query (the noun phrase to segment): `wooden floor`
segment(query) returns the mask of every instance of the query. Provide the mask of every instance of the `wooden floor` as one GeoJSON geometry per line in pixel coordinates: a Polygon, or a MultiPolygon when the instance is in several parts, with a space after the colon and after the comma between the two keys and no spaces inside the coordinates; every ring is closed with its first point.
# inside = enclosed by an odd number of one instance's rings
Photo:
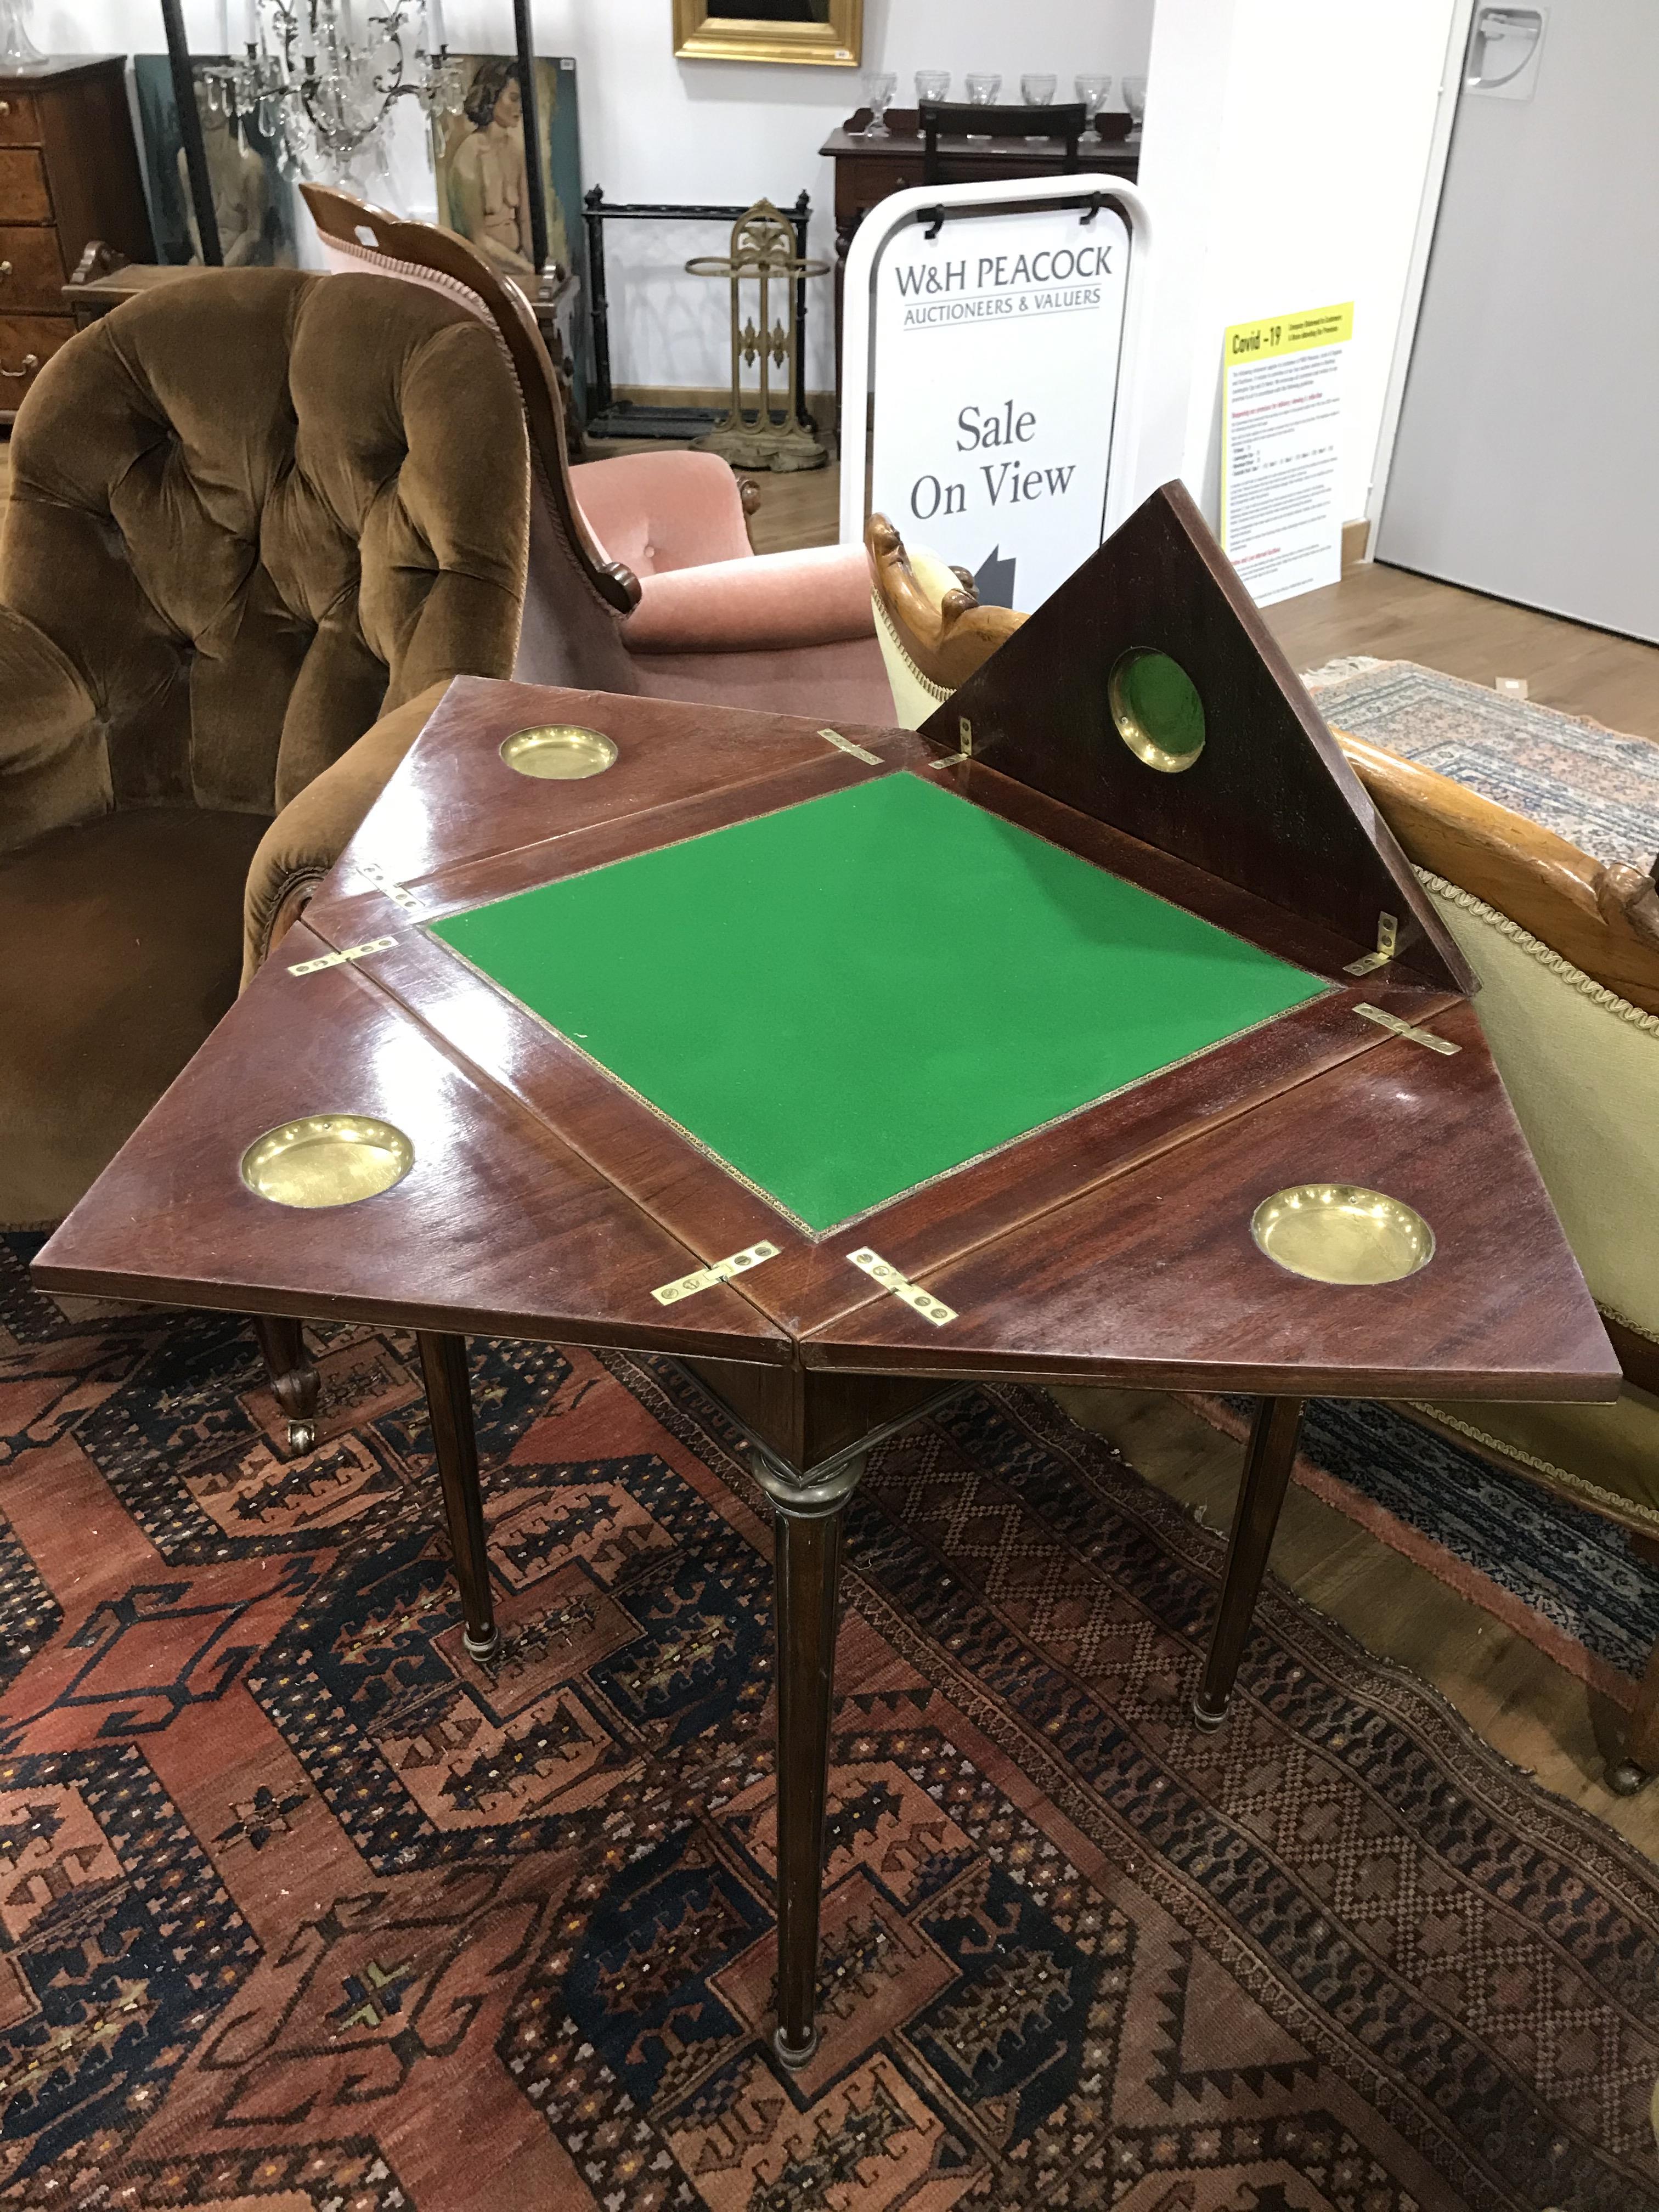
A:
{"type": "Polygon", "coordinates": [[[1337,584],[1268,609],[1267,620],[1294,666],[1306,671],[1339,655],[1364,653],[1385,659],[1405,659],[1490,686],[1500,678],[1525,677],[1532,700],[1602,722],[1613,729],[1659,740],[1659,648],[1376,563],[1354,568],[1337,584]]]}
{"type": "Polygon", "coordinates": [[[802,546],[834,544],[839,537],[839,470],[833,464],[824,469],[781,477],[768,475],[757,478],[761,486],[761,504],[750,520],[750,540],[758,553],[768,553],[802,546]]]}
{"type": "MultiPolygon", "coordinates": [[[[1487,1741],[1551,1790],[1595,1811],[1650,1856],[1659,1860],[1659,1782],[1633,1801],[1619,1799],[1603,1787],[1600,1777],[1619,1740],[1620,1715],[1528,1644],[1322,1503],[1292,1488],[1273,1556],[1274,1571],[1310,1602],[1345,1626],[1370,1650],[1400,1662],[1438,1687],[1487,1741]]],[[[1340,584],[1272,609],[1268,618],[1294,665],[1304,669],[1351,653],[1408,659],[1480,682],[1524,675],[1534,699],[1659,740],[1659,650],[1379,566],[1353,569],[1340,584]]],[[[1223,1530],[1231,1522],[1241,1449],[1162,1395],[1073,1390],[1059,1393],[1074,1417],[1110,1438],[1148,1479],[1223,1530]]],[[[838,472],[833,467],[805,475],[760,477],[763,498],[750,528],[759,552],[836,540],[838,472]]],[[[0,442],[0,499],[4,497],[8,453],[0,442]]]]}

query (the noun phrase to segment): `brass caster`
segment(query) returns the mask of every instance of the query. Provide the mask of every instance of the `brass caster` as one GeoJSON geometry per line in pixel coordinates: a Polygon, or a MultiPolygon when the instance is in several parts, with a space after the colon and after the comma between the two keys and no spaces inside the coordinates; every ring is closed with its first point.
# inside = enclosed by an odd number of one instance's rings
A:
{"type": "Polygon", "coordinates": [[[1203,1705],[1201,1693],[1194,1699],[1191,1710],[1194,1723],[1201,1732],[1212,1733],[1219,1730],[1224,1725],[1227,1717],[1227,1707],[1224,1703],[1219,1711],[1212,1711],[1203,1705]]]}
{"type": "Polygon", "coordinates": [[[1607,1786],[1613,1793],[1625,1797],[1634,1796],[1644,1788],[1652,1778],[1650,1771],[1626,1759],[1609,1767],[1605,1777],[1607,1786]]]}
{"type": "Polygon", "coordinates": [[[819,2044],[819,2032],[815,2024],[807,2044],[798,2049],[785,2043],[781,2027],[774,2029],[773,2047],[781,2062],[791,2070],[798,2070],[807,2065],[815,2055],[819,2044]]]}
{"type": "Polygon", "coordinates": [[[481,1638],[475,1637],[470,1630],[463,1629],[463,1644],[467,1655],[475,1661],[484,1664],[498,1656],[501,1649],[502,1640],[499,1627],[493,1625],[487,1636],[481,1638]]]}
{"type": "Polygon", "coordinates": [[[297,1454],[306,1454],[315,1449],[318,1439],[317,1425],[314,1421],[308,1419],[295,1419],[289,1423],[289,1443],[290,1449],[297,1454]]]}

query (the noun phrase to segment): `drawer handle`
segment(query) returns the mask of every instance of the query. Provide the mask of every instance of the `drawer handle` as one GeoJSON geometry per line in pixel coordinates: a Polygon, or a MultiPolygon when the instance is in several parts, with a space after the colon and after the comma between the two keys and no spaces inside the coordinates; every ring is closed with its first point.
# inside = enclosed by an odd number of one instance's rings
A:
{"type": "Polygon", "coordinates": [[[15,380],[23,380],[33,374],[40,367],[40,358],[35,353],[31,352],[25,355],[21,367],[15,369],[8,368],[0,363],[0,376],[15,380]]]}
{"type": "Polygon", "coordinates": [[[13,264],[9,259],[0,260],[0,283],[8,280],[12,273],[13,264]]]}
{"type": "Polygon", "coordinates": [[[0,99],[0,116],[9,114],[11,111],[10,101],[0,99]]]}

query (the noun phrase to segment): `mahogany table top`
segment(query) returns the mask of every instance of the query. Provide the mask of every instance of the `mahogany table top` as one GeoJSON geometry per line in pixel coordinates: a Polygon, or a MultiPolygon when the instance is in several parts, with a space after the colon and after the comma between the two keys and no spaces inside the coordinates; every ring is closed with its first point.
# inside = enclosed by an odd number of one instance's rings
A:
{"type": "MultiPolygon", "coordinates": [[[[810,720],[690,704],[458,680],[299,925],[36,1262],[47,1286],[142,1300],[629,1346],[767,1366],[919,1377],[988,1375],[1292,1394],[1610,1399],[1617,1364],[1534,1170],[1468,1003],[1401,964],[1352,979],[1343,969],[1367,948],[919,733],[847,727],[829,737],[810,720]],[[568,1039],[453,955],[429,926],[486,902],[897,774],[923,778],[1305,971],[1323,987],[1268,1020],[829,1230],[813,1231],[632,1093],[568,1039]],[[1433,1259],[1400,1282],[1334,1286],[1287,1273],[1256,1248],[1249,1224],[1259,1201],[1285,1186],[1327,1182],[1377,1188],[1416,1210],[1434,1230],[1433,1259]],[[270,1202],[243,1182],[242,1157],[260,1133],[295,1117],[332,1111],[384,1118],[410,1139],[415,1164],[395,1186],[355,1206],[313,1210],[270,1202]],[[504,738],[543,723],[597,728],[617,746],[615,765],[584,781],[532,781],[501,758],[504,738]],[[761,1263],[665,1304],[657,1291],[764,1242],[776,1249],[761,1263]],[[870,1250],[952,1317],[941,1325],[849,1256],[870,1250]],[[1355,1014],[1362,1002],[1460,1048],[1446,1056],[1355,1014]],[[384,939],[381,949],[296,975],[307,962],[384,939]]],[[[775,989],[812,991],[785,972],[775,989]]]]}

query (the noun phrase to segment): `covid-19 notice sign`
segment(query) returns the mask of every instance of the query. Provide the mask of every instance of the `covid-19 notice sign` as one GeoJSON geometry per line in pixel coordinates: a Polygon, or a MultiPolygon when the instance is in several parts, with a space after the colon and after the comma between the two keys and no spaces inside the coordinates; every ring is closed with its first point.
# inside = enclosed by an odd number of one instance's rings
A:
{"type": "Polygon", "coordinates": [[[885,514],[903,535],[974,574],[981,603],[1034,610],[1100,544],[1105,531],[1132,242],[1124,215],[1097,197],[1093,202],[1004,211],[950,208],[940,224],[916,219],[889,239],[874,268],[872,295],[870,508],[885,514]]]}
{"type": "Polygon", "coordinates": [[[1259,606],[1264,606],[1340,580],[1342,526],[1339,479],[1343,458],[1346,361],[1353,326],[1352,301],[1232,326],[1224,331],[1220,541],[1259,606]]]}

